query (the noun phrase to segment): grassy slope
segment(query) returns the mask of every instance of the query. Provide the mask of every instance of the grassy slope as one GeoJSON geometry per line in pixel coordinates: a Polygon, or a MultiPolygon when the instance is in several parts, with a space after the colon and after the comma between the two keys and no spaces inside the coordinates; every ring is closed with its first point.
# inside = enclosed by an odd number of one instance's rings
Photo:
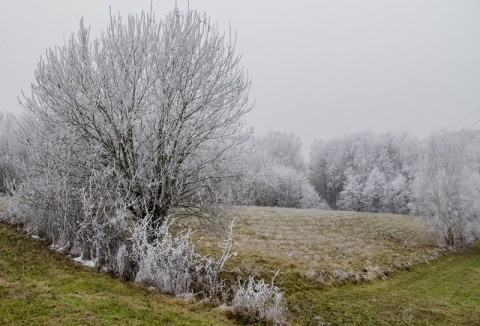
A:
{"type": "Polygon", "coordinates": [[[437,260],[439,253],[432,245],[432,241],[421,231],[422,221],[413,217],[377,214],[368,214],[345,212],[320,212],[301,210],[250,207],[234,213],[239,217],[236,233],[238,252],[235,263],[252,272],[257,272],[263,277],[268,277],[267,269],[283,269],[275,282],[286,292],[292,324],[307,324],[318,325],[319,321],[334,325],[480,325],[480,244],[468,251],[455,254],[444,254],[437,260]],[[332,274],[335,269],[349,271],[361,284],[338,282],[332,279],[328,282],[318,277],[318,270],[323,270],[327,274],[332,274]],[[378,280],[372,283],[364,280],[375,276],[365,272],[363,268],[373,265],[392,273],[384,280],[378,280]]]}
{"type": "Polygon", "coordinates": [[[245,207],[237,209],[231,214],[238,217],[235,232],[238,254],[235,262],[246,270],[251,269],[262,274],[262,264],[267,269],[279,269],[288,274],[293,273],[320,281],[327,284],[342,282],[360,282],[373,280],[420,263],[436,259],[440,252],[422,230],[422,220],[414,217],[385,214],[367,214],[363,213],[303,210],[276,208],[245,207]]]}
{"type": "Polygon", "coordinates": [[[111,325],[115,324],[142,325],[226,325],[234,323],[221,314],[218,310],[198,304],[193,304],[149,290],[139,285],[120,281],[98,273],[91,269],[79,265],[64,255],[51,251],[42,241],[29,238],[12,227],[0,223],[0,325],[89,325],[111,325]]]}
{"type": "MultiPolygon", "coordinates": [[[[443,255],[439,260],[424,264],[422,259],[431,257],[431,244],[418,230],[418,221],[408,217],[332,212],[321,213],[310,211],[263,208],[250,208],[234,213],[239,217],[236,232],[238,256],[233,259],[231,267],[235,274],[254,273],[267,278],[278,268],[283,269],[276,282],[287,294],[290,323],[318,325],[321,320],[326,324],[339,325],[480,325],[480,245],[462,253],[443,255]],[[361,274],[364,267],[370,265],[383,267],[394,266],[399,262],[409,262],[411,266],[405,271],[395,273],[386,279],[370,283],[339,285],[334,282],[322,282],[315,271],[321,269],[328,271],[339,269],[361,274]]],[[[0,324],[71,324],[107,325],[112,324],[147,325],[224,325],[233,323],[215,309],[198,304],[193,304],[151,291],[139,285],[123,282],[78,265],[66,257],[49,250],[43,242],[28,238],[11,227],[0,223],[0,324]]]]}
{"type": "Polygon", "coordinates": [[[465,252],[445,255],[438,261],[413,267],[408,271],[397,273],[384,280],[357,285],[331,286],[315,286],[310,281],[300,280],[295,281],[296,289],[288,294],[291,308],[297,305],[295,320],[302,323],[309,323],[319,318],[327,324],[338,325],[480,325],[480,256],[480,244],[465,252]]]}

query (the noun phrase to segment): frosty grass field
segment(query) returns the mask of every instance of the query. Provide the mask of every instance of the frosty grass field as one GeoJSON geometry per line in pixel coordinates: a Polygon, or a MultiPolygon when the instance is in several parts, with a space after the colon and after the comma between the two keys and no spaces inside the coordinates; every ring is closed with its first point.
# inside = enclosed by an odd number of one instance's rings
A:
{"type": "MultiPolygon", "coordinates": [[[[236,282],[236,277],[252,274],[269,279],[280,269],[274,283],[286,293],[289,323],[293,325],[345,324],[362,325],[420,324],[469,325],[480,324],[480,281],[477,276],[480,271],[480,246],[457,253],[444,253],[422,232],[422,219],[413,217],[379,214],[250,207],[236,207],[228,217],[236,217],[235,239],[237,255],[228,263],[229,278],[236,282]]],[[[228,318],[225,312],[201,303],[194,303],[163,295],[136,284],[123,282],[97,272],[53,251],[43,242],[19,233],[19,229],[1,224],[0,229],[0,324],[77,324],[106,325],[111,323],[147,325],[152,324],[190,325],[209,324],[223,325],[242,323],[228,318]]],[[[216,238],[197,232],[199,250],[214,253],[216,238]]]]}

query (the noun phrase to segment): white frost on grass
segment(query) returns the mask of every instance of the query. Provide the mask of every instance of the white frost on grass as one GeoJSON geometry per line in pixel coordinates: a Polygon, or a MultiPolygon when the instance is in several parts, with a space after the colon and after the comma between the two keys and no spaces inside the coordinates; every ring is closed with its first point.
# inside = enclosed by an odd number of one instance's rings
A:
{"type": "Polygon", "coordinates": [[[94,268],[95,266],[95,261],[93,260],[83,260],[83,257],[81,256],[74,258],[74,261],[88,267],[94,268]]]}
{"type": "MultiPolygon", "coordinates": [[[[80,256],[73,259],[73,260],[78,263],[88,267],[93,268],[95,267],[96,261],[94,260],[83,260],[83,256],[80,256]]],[[[49,248],[53,250],[62,254],[66,254],[68,251],[66,246],[56,245],[52,244],[49,248]]],[[[32,237],[37,238],[37,237],[32,235],[32,237]]]]}
{"type": "Polygon", "coordinates": [[[42,241],[45,241],[46,239],[34,234],[30,234],[31,238],[42,241]]]}
{"type": "Polygon", "coordinates": [[[56,245],[52,244],[49,248],[60,253],[64,254],[66,253],[68,248],[65,246],[56,245]]]}

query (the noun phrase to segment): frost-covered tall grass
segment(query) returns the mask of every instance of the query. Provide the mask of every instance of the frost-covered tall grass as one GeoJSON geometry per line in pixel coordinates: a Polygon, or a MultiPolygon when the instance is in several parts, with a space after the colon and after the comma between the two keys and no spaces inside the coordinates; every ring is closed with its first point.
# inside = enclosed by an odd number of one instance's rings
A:
{"type": "Polygon", "coordinates": [[[278,288],[273,283],[274,277],[271,284],[266,283],[264,280],[255,281],[254,277],[249,277],[248,282],[239,282],[235,295],[232,301],[232,309],[234,314],[249,321],[258,322],[267,322],[276,325],[281,325],[286,324],[286,309],[283,295],[278,288]]]}

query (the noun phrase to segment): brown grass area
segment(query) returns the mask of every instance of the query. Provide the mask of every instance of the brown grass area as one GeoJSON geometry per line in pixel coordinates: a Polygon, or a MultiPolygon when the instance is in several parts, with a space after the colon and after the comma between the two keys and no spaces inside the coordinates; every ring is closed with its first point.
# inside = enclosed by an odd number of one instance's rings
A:
{"type": "Polygon", "coordinates": [[[372,214],[352,212],[305,210],[295,209],[258,207],[236,207],[230,214],[229,218],[236,217],[235,238],[235,248],[238,254],[232,261],[231,267],[240,273],[269,274],[273,271],[279,269],[283,272],[292,273],[304,277],[312,278],[324,283],[372,281],[377,278],[382,278],[394,271],[407,269],[416,264],[430,261],[437,258],[440,252],[433,241],[425,234],[422,218],[387,214],[372,214]]]}

